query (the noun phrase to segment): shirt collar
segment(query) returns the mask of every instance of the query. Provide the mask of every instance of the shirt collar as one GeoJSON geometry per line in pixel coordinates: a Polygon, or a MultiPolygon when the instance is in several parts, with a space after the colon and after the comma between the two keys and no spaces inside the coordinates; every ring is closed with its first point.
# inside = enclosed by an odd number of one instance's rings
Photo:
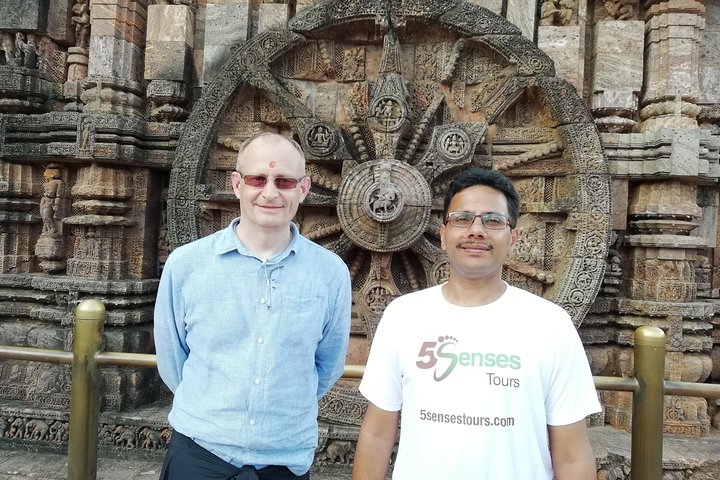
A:
{"type": "MultiPolygon", "coordinates": [[[[235,233],[235,228],[240,220],[240,216],[231,221],[227,228],[221,231],[215,249],[215,254],[220,255],[236,250],[241,254],[246,256],[255,257],[242,243],[235,233]]],[[[296,254],[300,246],[300,236],[298,228],[292,221],[289,225],[292,235],[289,245],[281,252],[274,256],[271,260],[279,261],[290,255],[291,253],[296,254]]]]}

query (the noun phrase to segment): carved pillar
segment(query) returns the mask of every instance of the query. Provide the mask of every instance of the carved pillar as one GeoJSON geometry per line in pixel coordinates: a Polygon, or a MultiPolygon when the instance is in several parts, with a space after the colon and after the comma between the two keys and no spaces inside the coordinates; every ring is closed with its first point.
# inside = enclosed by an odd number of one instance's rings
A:
{"type": "Polygon", "coordinates": [[[128,171],[101,167],[94,163],[89,167],[81,168],[77,174],[77,180],[71,192],[74,201],[72,206],[76,214],[63,220],[65,224],[73,226],[75,241],[72,258],[66,263],[68,276],[106,280],[128,278],[128,259],[125,254],[125,227],[135,224],[127,214],[130,209],[128,201],[133,195],[133,189],[128,171]]]}
{"type": "Polygon", "coordinates": [[[38,220],[36,212],[38,203],[35,198],[38,194],[41,188],[36,180],[31,166],[14,164],[0,161],[0,273],[29,273],[33,271],[34,264],[33,245],[37,239],[37,235],[35,226],[38,220]]]}
{"type": "MultiPolygon", "coordinates": [[[[594,42],[592,52],[593,75],[591,81],[591,109],[599,130],[603,132],[631,132],[636,124],[639,96],[642,87],[644,50],[643,48],[644,22],[636,20],[615,20],[616,16],[632,15],[628,18],[633,18],[632,10],[623,12],[612,9],[615,15],[597,22],[594,29],[594,42]]],[[[604,9],[602,13],[609,15],[608,11],[604,9]]]]}
{"type": "Polygon", "coordinates": [[[144,49],[147,8],[148,0],[90,0],[91,25],[90,29],[88,75],[81,98],[85,113],[110,113],[124,115],[142,116],[144,89],[142,85],[142,53],[144,49]]]}
{"type": "Polygon", "coordinates": [[[685,128],[697,128],[696,117],[698,113],[699,81],[698,70],[701,35],[705,25],[705,8],[702,3],[692,0],[646,1],[647,8],[645,19],[645,38],[646,56],[644,90],[642,102],[640,131],[654,130],[662,127],[685,128]]]}
{"type": "MultiPolygon", "coordinates": [[[[636,128],[645,135],[628,135],[629,142],[643,138],[643,162],[627,161],[629,179],[628,234],[625,238],[627,272],[623,272],[623,297],[618,301],[617,339],[621,347],[632,344],[632,331],[640,325],[653,324],[665,329],[668,337],[666,368],[666,379],[701,382],[707,379],[712,368],[710,356],[713,306],[698,300],[696,277],[697,251],[711,246],[715,239],[701,223],[716,221],[714,210],[700,205],[702,193],[697,185],[718,174],[708,167],[703,137],[697,127],[698,75],[700,34],[704,26],[704,5],[690,0],[671,0],[664,2],[646,2],[644,88],[639,115],[641,122],[636,128]]],[[[665,428],[667,432],[698,436],[708,433],[710,424],[705,399],[667,396],[665,402],[665,428]]],[[[631,413],[628,394],[616,393],[606,396],[610,424],[626,427],[631,413]]],[[[617,373],[628,374],[632,371],[631,360],[618,362],[617,373]]],[[[615,147],[617,138],[608,137],[608,146],[615,147]]],[[[632,355],[629,349],[620,349],[624,358],[632,355]]]]}
{"type": "MultiPolygon", "coordinates": [[[[706,2],[706,28],[703,32],[699,69],[700,97],[698,104],[702,108],[697,118],[701,128],[709,140],[708,147],[716,159],[720,157],[720,81],[720,51],[717,47],[720,41],[720,4],[713,2],[706,2]]],[[[713,249],[708,249],[705,253],[707,260],[709,291],[707,296],[716,306],[720,301],[720,249],[716,248],[716,241],[713,249]]],[[[714,346],[711,355],[713,362],[712,381],[720,383],[720,317],[715,316],[712,322],[714,326],[713,334],[714,346]]],[[[720,409],[716,407],[715,426],[720,429],[720,409]]],[[[717,187],[713,186],[712,191],[716,203],[718,194],[717,187]]],[[[719,225],[711,225],[717,239],[719,225]]],[[[717,167],[717,161],[711,167],[717,167]]],[[[716,400],[718,406],[720,406],[720,400],[716,400]]]]}
{"type": "Polygon", "coordinates": [[[88,76],[90,25],[90,0],[74,0],[72,8],[72,21],[74,36],[74,46],[68,47],[67,70],[67,75],[66,80],[63,86],[63,94],[67,103],[64,110],[73,111],[82,111],[82,105],[80,98],[82,91],[82,81],[88,76]]]}

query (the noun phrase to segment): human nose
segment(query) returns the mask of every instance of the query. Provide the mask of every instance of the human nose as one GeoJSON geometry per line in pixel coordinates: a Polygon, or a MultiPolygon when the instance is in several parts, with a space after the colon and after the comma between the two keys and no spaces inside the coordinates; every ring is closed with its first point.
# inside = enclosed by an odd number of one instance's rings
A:
{"type": "Polygon", "coordinates": [[[474,235],[480,235],[484,236],[486,233],[486,228],[483,223],[480,215],[476,215],[467,230],[468,230],[469,234],[474,235]]]}
{"type": "Polygon", "coordinates": [[[276,185],[275,184],[274,179],[268,178],[266,183],[262,190],[262,196],[265,198],[273,198],[277,197],[279,193],[276,185]]]}

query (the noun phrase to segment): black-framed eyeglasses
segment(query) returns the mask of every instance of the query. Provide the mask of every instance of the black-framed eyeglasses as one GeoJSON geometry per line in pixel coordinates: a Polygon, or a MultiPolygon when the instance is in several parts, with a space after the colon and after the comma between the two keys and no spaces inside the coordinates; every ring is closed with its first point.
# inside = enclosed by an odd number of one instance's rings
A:
{"type": "MultiPolygon", "coordinates": [[[[266,175],[258,175],[242,174],[241,172],[237,172],[243,180],[244,184],[251,187],[261,188],[265,187],[270,177],[266,175]]],[[[304,177],[297,178],[277,176],[273,178],[273,182],[276,187],[281,190],[287,190],[295,188],[304,177]]]]}
{"type": "Polygon", "coordinates": [[[475,214],[474,212],[462,211],[457,211],[455,212],[449,212],[445,218],[445,223],[458,228],[468,228],[474,223],[475,219],[479,217],[484,227],[491,230],[501,230],[508,226],[512,227],[512,222],[508,216],[496,213],[491,213],[475,214]]]}

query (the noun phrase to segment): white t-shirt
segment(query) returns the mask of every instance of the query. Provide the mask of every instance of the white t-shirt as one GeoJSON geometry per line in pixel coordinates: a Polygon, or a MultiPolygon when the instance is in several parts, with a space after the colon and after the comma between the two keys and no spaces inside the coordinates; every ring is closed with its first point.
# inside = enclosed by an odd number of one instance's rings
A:
{"type": "Polygon", "coordinates": [[[506,479],[521,480],[553,479],[553,474],[548,444],[547,425],[566,425],[579,421],[600,408],[585,352],[570,317],[560,306],[511,285],[497,301],[480,307],[460,307],[445,301],[440,285],[399,297],[386,308],[376,333],[360,389],[367,399],[382,410],[401,411],[401,437],[393,474],[395,480],[447,479],[460,480],[506,479]]]}

